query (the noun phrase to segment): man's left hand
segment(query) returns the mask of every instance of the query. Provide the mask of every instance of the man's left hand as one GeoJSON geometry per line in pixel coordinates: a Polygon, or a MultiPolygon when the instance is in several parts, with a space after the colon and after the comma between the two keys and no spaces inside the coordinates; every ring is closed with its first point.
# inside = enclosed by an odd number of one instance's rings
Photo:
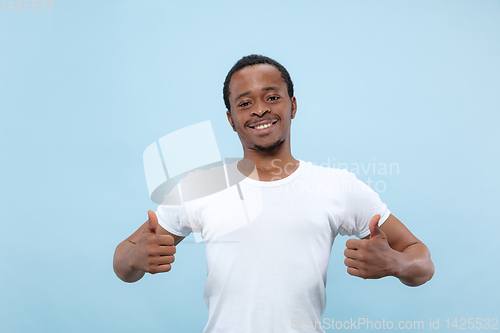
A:
{"type": "Polygon", "coordinates": [[[398,256],[400,253],[389,246],[386,235],[380,228],[378,224],[381,215],[376,215],[369,221],[369,229],[371,234],[369,239],[349,239],[346,243],[347,249],[343,252],[346,258],[344,262],[347,267],[347,272],[351,275],[367,279],[376,279],[396,274],[398,270],[398,256]]]}

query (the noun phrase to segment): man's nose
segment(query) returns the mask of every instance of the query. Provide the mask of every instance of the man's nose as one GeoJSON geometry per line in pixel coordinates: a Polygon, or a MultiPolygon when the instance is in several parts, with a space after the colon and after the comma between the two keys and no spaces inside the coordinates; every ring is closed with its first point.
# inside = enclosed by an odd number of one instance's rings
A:
{"type": "Polygon", "coordinates": [[[265,103],[261,102],[256,105],[252,113],[260,117],[262,117],[265,113],[270,112],[270,110],[269,106],[265,103]]]}

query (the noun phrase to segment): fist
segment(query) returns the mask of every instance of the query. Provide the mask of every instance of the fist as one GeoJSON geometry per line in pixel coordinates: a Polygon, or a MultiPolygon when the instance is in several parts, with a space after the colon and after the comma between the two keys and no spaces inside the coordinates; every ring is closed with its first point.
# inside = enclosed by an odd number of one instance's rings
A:
{"type": "Polygon", "coordinates": [[[138,243],[131,248],[130,261],[130,266],[134,269],[139,270],[153,274],[171,271],[171,265],[175,260],[174,255],[176,251],[174,244],[174,238],[169,235],[162,235],[156,233],[158,222],[156,214],[151,209],[148,213],[148,223],[142,233],[138,243]]]}

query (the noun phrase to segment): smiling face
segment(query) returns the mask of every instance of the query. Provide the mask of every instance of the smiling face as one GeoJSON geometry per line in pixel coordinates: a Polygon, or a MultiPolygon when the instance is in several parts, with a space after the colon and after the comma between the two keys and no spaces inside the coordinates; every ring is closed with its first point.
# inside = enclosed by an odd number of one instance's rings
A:
{"type": "Polygon", "coordinates": [[[291,119],[295,118],[296,108],[296,98],[288,96],[287,86],[278,69],[268,64],[258,64],[256,65],[248,66],[234,73],[229,84],[231,112],[227,111],[228,120],[238,135],[242,143],[244,150],[271,151],[278,149],[285,143],[289,145],[291,119]]]}

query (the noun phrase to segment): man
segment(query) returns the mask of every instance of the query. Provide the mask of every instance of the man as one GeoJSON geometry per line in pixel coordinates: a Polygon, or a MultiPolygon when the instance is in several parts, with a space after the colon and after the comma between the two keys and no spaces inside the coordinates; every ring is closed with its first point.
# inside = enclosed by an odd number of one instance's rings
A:
{"type": "MultiPolygon", "coordinates": [[[[250,171],[242,161],[237,167],[247,178],[240,183],[243,196],[257,189],[262,195],[262,212],[247,224],[213,239],[205,240],[208,271],[205,293],[205,300],[209,309],[209,320],[204,332],[296,332],[300,322],[319,322],[326,305],[326,275],[332,243],[336,235],[355,235],[361,239],[350,239],[346,242],[345,261],[348,273],[354,276],[373,279],[393,275],[409,286],[420,286],[432,277],[434,269],[427,247],[414,236],[386,207],[375,192],[347,171],[320,167],[296,159],[291,155],[290,138],[291,122],[297,111],[297,102],[293,92],[293,85],[287,70],[273,59],[252,54],[239,60],[228,74],[224,86],[224,95],[229,123],[238,135],[243,147],[245,161],[250,161],[256,166],[250,171]]],[[[127,282],[136,282],[147,272],[152,274],[170,271],[177,244],[194,229],[194,225],[206,235],[222,221],[231,224],[230,209],[212,209],[216,202],[205,199],[191,205],[187,214],[185,207],[160,206],[157,213],[148,211],[149,219],[127,239],[118,245],[115,253],[114,268],[118,277],[127,282]]],[[[315,331],[324,332],[319,325],[315,331]]]]}

